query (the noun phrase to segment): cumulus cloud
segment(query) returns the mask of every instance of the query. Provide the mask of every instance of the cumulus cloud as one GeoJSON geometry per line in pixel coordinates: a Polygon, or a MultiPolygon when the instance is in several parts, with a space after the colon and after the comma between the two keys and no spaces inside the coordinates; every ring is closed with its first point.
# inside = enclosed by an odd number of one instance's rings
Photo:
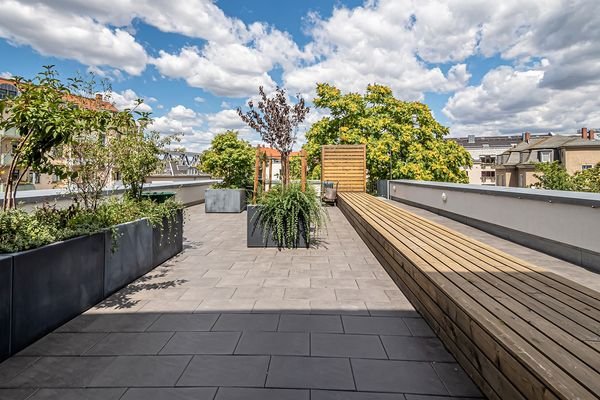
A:
{"type": "Polygon", "coordinates": [[[11,79],[13,76],[13,74],[7,71],[3,72],[0,73],[0,78],[9,79],[11,79]]]}
{"type": "Polygon", "coordinates": [[[157,100],[153,98],[149,98],[145,99],[141,96],[131,89],[127,89],[120,92],[113,92],[106,94],[107,100],[108,101],[114,104],[115,107],[120,110],[131,109],[135,108],[137,111],[144,112],[152,112],[152,107],[148,104],[157,100]],[[144,100],[144,102],[136,106],[138,98],[144,100]]]}

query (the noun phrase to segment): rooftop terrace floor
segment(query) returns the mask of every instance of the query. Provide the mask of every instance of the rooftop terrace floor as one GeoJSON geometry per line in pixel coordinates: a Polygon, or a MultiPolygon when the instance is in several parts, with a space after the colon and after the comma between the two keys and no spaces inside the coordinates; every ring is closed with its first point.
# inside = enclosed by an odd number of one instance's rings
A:
{"type": "MultiPolygon", "coordinates": [[[[396,286],[337,208],[329,208],[330,222],[317,248],[278,251],[274,249],[247,249],[246,244],[246,214],[205,214],[203,205],[188,208],[185,230],[185,251],[0,365],[0,399],[197,399],[263,399],[440,400],[452,398],[478,398],[480,393],[396,286]]],[[[498,239],[491,244],[545,266],[549,265],[540,253],[498,239]]],[[[479,239],[492,240],[492,236],[435,215],[410,208],[414,211],[479,239]]],[[[591,273],[580,283],[598,285],[597,275],[591,273]]],[[[572,266],[567,274],[575,274],[582,269],[572,266]]]]}

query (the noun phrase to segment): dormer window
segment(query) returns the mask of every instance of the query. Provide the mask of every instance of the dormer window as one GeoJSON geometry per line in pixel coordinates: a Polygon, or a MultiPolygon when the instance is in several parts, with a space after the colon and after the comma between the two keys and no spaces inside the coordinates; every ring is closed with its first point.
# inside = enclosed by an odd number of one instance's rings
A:
{"type": "Polygon", "coordinates": [[[540,151],[539,154],[539,161],[542,162],[546,163],[552,161],[552,152],[550,151],[540,151]]]}

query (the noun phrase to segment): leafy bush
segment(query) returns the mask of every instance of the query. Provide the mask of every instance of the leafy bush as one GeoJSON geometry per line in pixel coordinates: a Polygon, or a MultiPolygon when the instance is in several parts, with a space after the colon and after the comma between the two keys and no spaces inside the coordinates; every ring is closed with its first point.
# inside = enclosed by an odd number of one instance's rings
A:
{"type": "Polygon", "coordinates": [[[256,224],[263,227],[265,241],[271,234],[279,247],[296,248],[302,235],[308,247],[313,238],[311,234],[311,228],[315,229],[315,234],[325,226],[326,216],[325,211],[321,206],[313,187],[307,187],[305,192],[302,192],[300,184],[290,184],[287,188],[277,185],[259,197],[256,224]]]}
{"type": "Polygon", "coordinates": [[[213,186],[217,188],[243,188],[251,183],[254,171],[254,167],[256,152],[254,148],[246,141],[239,139],[237,131],[227,131],[215,136],[211,143],[211,148],[204,152],[200,167],[202,171],[210,174],[215,177],[222,178],[222,182],[213,186]]]}
{"type": "Polygon", "coordinates": [[[174,219],[178,210],[182,206],[177,202],[170,199],[159,205],[149,200],[135,201],[127,199],[120,200],[110,199],[98,205],[97,210],[87,209],[76,205],[63,209],[52,207],[41,207],[32,212],[16,209],[0,212],[0,253],[8,253],[26,250],[75,237],[94,233],[109,229],[116,225],[137,220],[143,218],[147,218],[153,226],[161,226],[165,218],[171,223],[174,219]]]}
{"type": "Polygon", "coordinates": [[[534,187],[552,190],[579,191],[584,192],[600,192],[600,163],[586,170],[581,171],[577,171],[574,175],[570,175],[564,167],[557,161],[550,163],[536,163],[536,170],[537,174],[533,174],[538,180],[534,187]]]}

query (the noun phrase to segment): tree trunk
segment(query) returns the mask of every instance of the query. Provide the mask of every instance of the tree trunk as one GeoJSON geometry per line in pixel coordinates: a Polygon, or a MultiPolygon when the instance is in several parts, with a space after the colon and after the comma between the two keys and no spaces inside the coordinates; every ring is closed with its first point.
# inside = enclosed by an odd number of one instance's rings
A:
{"type": "Polygon", "coordinates": [[[281,155],[281,175],[282,185],[285,190],[289,184],[289,153],[286,153],[282,152],[281,155]]]}

